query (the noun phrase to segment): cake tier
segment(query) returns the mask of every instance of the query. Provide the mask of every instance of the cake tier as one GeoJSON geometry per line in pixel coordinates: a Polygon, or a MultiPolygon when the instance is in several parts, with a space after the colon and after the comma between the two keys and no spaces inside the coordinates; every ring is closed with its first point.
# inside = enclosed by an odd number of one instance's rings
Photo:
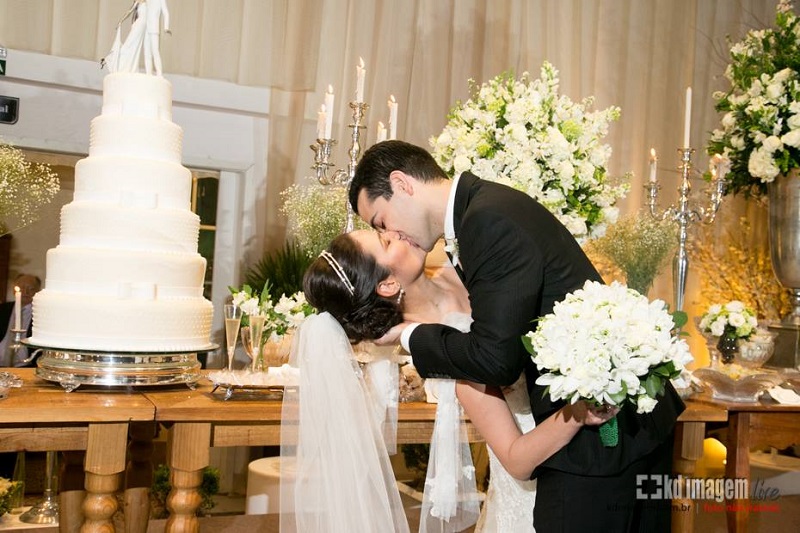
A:
{"type": "Polygon", "coordinates": [[[199,217],[191,211],[165,208],[154,209],[128,205],[116,205],[74,201],[62,207],[60,243],[64,246],[135,251],[152,251],[197,253],[199,228],[199,217]]]}
{"type": "Polygon", "coordinates": [[[206,265],[206,260],[197,253],[140,252],[124,250],[108,250],[76,248],[60,245],[47,251],[47,288],[57,292],[72,293],[77,295],[132,296],[171,299],[201,297],[203,293],[203,284],[206,265]]]}
{"type": "Polygon", "coordinates": [[[102,115],[127,115],[156,118],[168,121],[172,121],[172,105],[171,84],[165,78],[161,77],[137,73],[114,73],[105,76],[103,83],[103,100],[102,115]]]}
{"type": "Polygon", "coordinates": [[[75,187],[74,200],[113,203],[127,203],[126,198],[135,198],[141,203],[153,206],[190,210],[191,186],[191,171],[177,163],[159,160],[120,156],[112,157],[91,157],[78,161],[75,168],[75,187]]]}
{"type": "Polygon", "coordinates": [[[90,127],[89,156],[133,156],[144,159],[156,159],[180,163],[182,150],[182,129],[174,123],[154,118],[146,118],[134,116],[110,116],[102,115],[92,119],[90,127]]]}
{"type": "Polygon", "coordinates": [[[35,295],[33,304],[34,328],[30,341],[33,345],[75,350],[126,351],[158,352],[208,349],[213,311],[212,304],[201,297],[180,300],[142,300],[58,292],[47,288],[35,295]]]}

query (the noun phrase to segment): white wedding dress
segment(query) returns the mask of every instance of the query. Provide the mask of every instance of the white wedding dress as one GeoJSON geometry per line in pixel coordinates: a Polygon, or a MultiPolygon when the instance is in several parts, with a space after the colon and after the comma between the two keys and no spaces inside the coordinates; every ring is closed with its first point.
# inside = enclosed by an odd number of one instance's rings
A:
{"type": "MultiPolygon", "coordinates": [[[[506,471],[490,448],[487,447],[490,460],[490,482],[479,520],[475,528],[476,533],[523,533],[534,532],[533,521],[533,511],[536,494],[536,480],[521,481],[514,478],[506,471]]],[[[519,428],[524,433],[532,430],[535,426],[526,385],[524,373],[518,381],[511,386],[503,389],[504,396],[519,428]]],[[[444,323],[463,331],[468,331],[472,320],[470,316],[462,313],[451,313],[446,316],[444,323]]]]}

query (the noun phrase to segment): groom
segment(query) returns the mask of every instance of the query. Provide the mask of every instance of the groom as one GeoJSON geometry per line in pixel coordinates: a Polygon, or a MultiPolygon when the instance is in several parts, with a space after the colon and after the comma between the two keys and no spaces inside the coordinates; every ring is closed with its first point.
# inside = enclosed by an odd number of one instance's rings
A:
{"type": "MultiPolygon", "coordinates": [[[[519,338],[536,325],[532,321],[551,312],[554,304],[589,280],[602,281],[599,275],[567,229],[540,204],[522,192],[464,173],[450,180],[425,149],[400,141],[386,141],[368,148],[357,166],[349,192],[349,202],[360,217],[379,231],[394,231],[411,244],[429,252],[443,235],[448,253],[470,295],[473,323],[467,334],[440,324],[402,324],[393,328],[381,342],[402,342],[422,377],[463,379],[495,386],[511,385],[526,371],[533,414],[538,424],[563,404],[552,402],[543,387],[534,384],[539,374],[519,338]]],[[[636,499],[637,488],[647,492],[644,482],[649,474],[670,474],[673,424],[685,406],[670,385],[652,413],[640,416],[628,405],[617,415],[620,439],[616,447],[603,447],[596,427],[584,427],[572,441],[533,473],[538,480],[534,522],[537,531],[670,531],[670,502],[636,499]]]]}

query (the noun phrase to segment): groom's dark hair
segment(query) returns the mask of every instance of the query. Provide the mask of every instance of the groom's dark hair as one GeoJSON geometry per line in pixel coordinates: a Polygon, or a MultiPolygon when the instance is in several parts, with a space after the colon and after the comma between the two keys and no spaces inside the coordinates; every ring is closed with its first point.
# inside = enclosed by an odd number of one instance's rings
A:
{"type": "Polygon", "coordinates": [[[356,168],[352,182],[349,189],[349,200],[354,212],[358,213],[357,204],[361,189],[366,190],[367,197],[371,202],[380,196],[387,200],[391,199],[393,193],[389,177],[392,171],[398,170],[423,182],[435,181],[441,179],[448,179],[447,175],[436,162],[430,153],[423,148],[406,142],[394,140],[377,143],[366,150],[356,168]]]}

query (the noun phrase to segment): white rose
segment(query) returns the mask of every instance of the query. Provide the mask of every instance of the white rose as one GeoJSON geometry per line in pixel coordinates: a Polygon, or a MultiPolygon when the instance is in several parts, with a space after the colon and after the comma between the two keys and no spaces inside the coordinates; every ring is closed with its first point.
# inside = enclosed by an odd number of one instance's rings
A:
{"type": "Polygon", "coordinates": [[[768,137],[764,140],[762,144],[765,150],[772,153],[783,148],[781,140],[777,137],[773,135],[768,137]]]}
{"type": "Polygon", "coordinates": [[[737,300],[733,300],[725,304],[725,309],[732,313],[741,313],[745,311],[745,306],[743,302],[737,300]]]}
{"type": "Polygon", "coordinates": [[[791,130],[795,130],[799,128],[800,128],[800,114],[792,114],[787,120],[787,125],[790,129],[791,130]]]}
{"type": "Polygon", "coordinates": [[[786,145],[796,148],[800,148],[800,129],[794,129],[781,137],[782,142],[786,145]]]}
{"type": "Polygon", "coordinates": [[[779,174],[780,170],[774,162],[772,155],[765,150],[761,149],[752,150],[748,163],[748,171],[754,176],[759,178],[765,182],[771,182],[779,174]]]}

